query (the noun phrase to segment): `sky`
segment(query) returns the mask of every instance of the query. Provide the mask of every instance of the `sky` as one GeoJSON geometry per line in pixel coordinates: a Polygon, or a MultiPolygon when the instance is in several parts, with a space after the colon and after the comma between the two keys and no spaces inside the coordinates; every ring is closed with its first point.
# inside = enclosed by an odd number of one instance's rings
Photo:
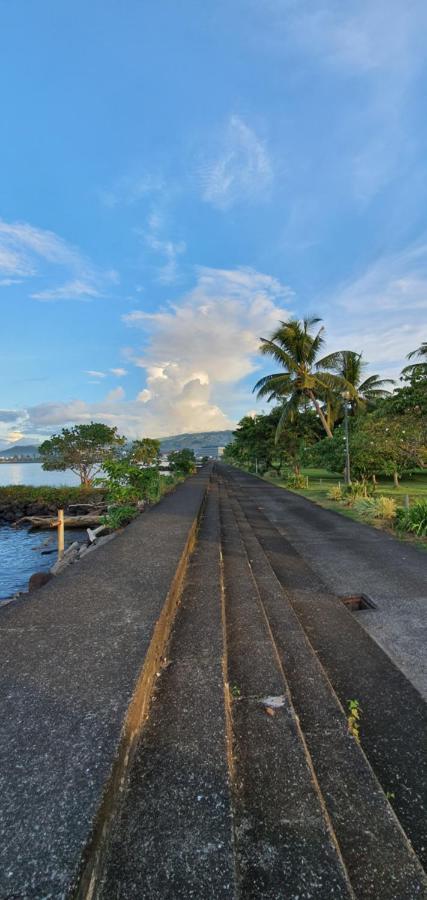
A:
{"type": "Polygon", "coordinates": [[[233,427],[244,414],[263,408],[252,393],[253,384],[273,366],[257,352],[260,337],[268,337],[281,319],[316,314],[324,320],[327,350],[350,349],[364,353],[370,371],[397,378],[407,354],[426,339],[427,277],[427,44],[427,5],[424,0],[219,0],[125,0],[0,0],[0,349],[0,441],[38,440],[74,422],[105,421],[129,437],[156,436],[233,427]]]}

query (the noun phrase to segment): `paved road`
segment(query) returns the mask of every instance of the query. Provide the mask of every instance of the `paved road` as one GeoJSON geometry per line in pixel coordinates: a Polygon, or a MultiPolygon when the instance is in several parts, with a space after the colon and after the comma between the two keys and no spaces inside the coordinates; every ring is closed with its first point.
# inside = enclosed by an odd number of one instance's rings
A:
{"type": "Polygon", "coordinates": [[[265,515],[292,545],[331,591],[340,596],[365,593],[371,597],[377,608],[359,613],[359,620],[370,634],[387,652],[427,700],[427,697],[427,553],[374,528],[355,522],[332,511],[325,510],[302,497],[265,482],[251,475],[223,467],[224,471],[265,515]]]}

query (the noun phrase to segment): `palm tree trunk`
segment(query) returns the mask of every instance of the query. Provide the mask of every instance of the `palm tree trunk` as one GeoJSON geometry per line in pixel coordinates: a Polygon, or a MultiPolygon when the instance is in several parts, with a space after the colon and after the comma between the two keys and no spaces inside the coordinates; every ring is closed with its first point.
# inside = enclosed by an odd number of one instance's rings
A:
{"type": "Polygon", "coordinates": [[[313,392],[309,390],[307,393],[314,405],[324,428],[329,439],[333,437],[332,432],[323,412],[318,401],[313,392]]]}

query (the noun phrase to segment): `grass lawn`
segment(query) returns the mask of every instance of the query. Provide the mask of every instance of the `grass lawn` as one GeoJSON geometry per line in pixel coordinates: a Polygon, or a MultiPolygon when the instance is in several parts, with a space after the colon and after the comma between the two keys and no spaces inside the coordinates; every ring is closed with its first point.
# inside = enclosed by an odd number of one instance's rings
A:
{"type": "MultiPolygon", "coordinates": [[[[355,508],[346,506],[339,502],[331,500],[327,497],[328,492],[333,485],[344,484],[343,476],[322,469],[306,468],[301,471],[304,476],[308,477],[308,487],[304,489],[294,490],[294,492],[315,502],[325,508],[333,510],[347,517],[360,521],[364,521],[355,508]]],[[[408,496],[410,505],[421,499],[427,500],[427,472],[417,470],[405,477],[401,482],[398,488],[394,487],[392,478],[379,477],[375,494],[391,497],[396,500],[397,506],[404,506],[406,494],[408,496]]],[[[393,530],[393,534],[427,549],[427,539],[408,534],[402,535],[393,530]]],[[[265,478],[273,484],[289,489],[285,483],[279,479],[265,478]]],[[[370,523],[377,527],[381,527],[392,532],[390,525],[386,525],[379,520],[370,523]]]]}

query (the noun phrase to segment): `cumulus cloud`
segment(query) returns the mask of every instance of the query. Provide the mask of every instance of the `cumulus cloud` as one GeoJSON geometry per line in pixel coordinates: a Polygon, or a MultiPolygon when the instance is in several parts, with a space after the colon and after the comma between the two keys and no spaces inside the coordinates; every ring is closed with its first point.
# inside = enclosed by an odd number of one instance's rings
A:
{"type": "MultiPolygon", "coordinates": [[[[287,304],[293,301],[293,292],[274,278],[249,269],[221,270],[204,268],[199,270],[195,287],[178,302],[155,313],[135,311],[123,317],[129,328],[142,330],[144,340],[143,351],[129,351],[129,361],[145,372],[146,383],[135,399],[126,399],[123,387],[114,388],[101,402],[89,403],[76,399],[70,402],[44,403],[27,409],[28,427],[39,433],[48,433],[66,424],[98,420],[117,426],[120,431],[132,437],[144,435],[160,436],[191,431],[215,430],[230,427],[235,423],[223,409],[228,407],[231,391],[240,390],[239,382],[254,371],[260,363],[257,354],[260,336],[271,332],[279,319],[288,316],[287,304]]],[[[250,390],[244,389],[241,399],[245,409],[249,400],[250,390]]]]}
{"type": "Polygon", "coordinates": [[[241,117],[232,114],[220,139],[217,155],[210,159],[206,159],[200,168],[199,174],[203,200],[222,210],[227,209],[239,202],[250,202],[265,194],[271,184],[273,177],[272,164],[265,144],[241,117]]]}

